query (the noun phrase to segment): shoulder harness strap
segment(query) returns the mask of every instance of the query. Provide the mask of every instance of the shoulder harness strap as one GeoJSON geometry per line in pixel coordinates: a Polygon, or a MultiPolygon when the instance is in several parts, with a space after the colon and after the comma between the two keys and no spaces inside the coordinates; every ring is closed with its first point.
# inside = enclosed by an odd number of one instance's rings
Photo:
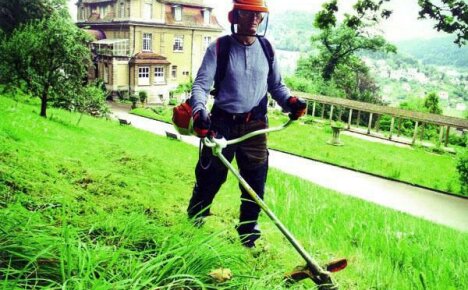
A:
{"type": "MultiPolygon", "coordinates": [[[[230,35],[219,37],[216,42],[217,64],[216,71],[214,81],[214,89],[211,93],[214,97],[218,93],[220,83],[224,79],[229,59],[230,45],[230,35]]],[[[266,38],[262,36],[258,36],[262,49],[267,59],[269,67],[269,75],[272,71],[274,58],[274,51],[270,42],[266,38]]]]}
{"type": "Polygon", "coordinates": [[[259,40],[265,55],[267,58],[269,66],[269,75],[270,75],[273,69],[274,53],[273,47],[272,46],[268,39],[263,36],[259,36],[258,39],[259,40]]]}

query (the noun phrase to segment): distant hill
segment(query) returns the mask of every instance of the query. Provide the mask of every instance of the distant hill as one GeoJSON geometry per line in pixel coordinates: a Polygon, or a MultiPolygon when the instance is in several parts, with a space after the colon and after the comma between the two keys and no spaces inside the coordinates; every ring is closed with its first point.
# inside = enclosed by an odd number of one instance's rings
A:
{"type": "Polygon", "coordinates": [[[438,38],[426,40],[413,40],[396,43],[399,53],[407,54],[419,60],[425,64],[462,67],[467,68],[468,66],[468,46],[460,47],[453,43],[452,37],[444,37],[442,38],[438,38]]]}
{"type": "Polygon", "coordinates": [[[271,39],[277,49],[292,51],[308,51],[310,48],[310,38],[316,29],[313,26],[314,16],[315,15],[309,12],[291,11],[286,11],[278,14],[273,13],[269,19],[269,25],[267,35],[269,39],[271,39]]]}

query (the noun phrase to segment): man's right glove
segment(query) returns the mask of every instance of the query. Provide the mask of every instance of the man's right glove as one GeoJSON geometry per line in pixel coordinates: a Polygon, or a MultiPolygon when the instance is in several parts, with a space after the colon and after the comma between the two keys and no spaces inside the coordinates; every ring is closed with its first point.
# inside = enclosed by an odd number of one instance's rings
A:
{"type": "Polygon", "coordinates": [[[210,127],[211,127],[211,121],[208,113],[205,109],[201,109],[194,114],[193,119],[193,126],[195,134],[197,137],[202,138],[206,137],[208,135],[210,127]]]}
{"type": "Polygon", "coordinates": [[[294,96],[291,96],[287,101],[287,103],[290,109],[290,117],[292,120],[296,120],[305,115],[306,111],[307,104],[304,100],[294,96]]]}

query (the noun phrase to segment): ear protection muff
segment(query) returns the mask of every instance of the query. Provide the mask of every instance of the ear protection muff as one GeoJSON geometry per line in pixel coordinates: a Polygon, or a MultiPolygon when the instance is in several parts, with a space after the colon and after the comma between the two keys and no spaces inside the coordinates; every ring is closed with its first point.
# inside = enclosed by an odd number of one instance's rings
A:
{"type": "Polygon", "coordinates": [[[231,24],[238,24],[238,15],[237,10],[233,10],[229,11],[228,15],[228,19],[231,24]]]}

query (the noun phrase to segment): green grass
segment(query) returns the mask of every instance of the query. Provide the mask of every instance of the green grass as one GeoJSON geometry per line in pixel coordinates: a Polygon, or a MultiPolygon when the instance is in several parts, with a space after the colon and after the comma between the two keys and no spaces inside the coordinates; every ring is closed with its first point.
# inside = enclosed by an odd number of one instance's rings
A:
{"type": "Polygon", "coordinates": [[[143,108],[136,108],[131,110],[130,113],[152,119],[165,122],[171,122],[172,118],[172,109],[170,106],[169,108],[165,107],[156,107],[154,108],[147,107],[143,108]]]}
{"type": "MultiPolygon", "coordinates": [[[[447,154],[436,154],[422,147],[404,148],[391,145],[372,142],[341,134],[340,138],[346,146],[338,147],[327,145],[332,135],[331,128],[326,124],[315,123],[306,125],[301,122],[297,122],[286,130],[272,134],[269,138],[269,144],[270,148],[279,150],[357,170],[426,187],[460,195],[468,195],[462,191],[458,173],[456,169],[457,155],[447,154]]],[[[132,113],[160,121],[171,122],[172,109],[161,109],[158,114],[149,109],[135,109],[132,113]]],[[[286,121],[286,116],[273,113],[269,115],[271,127],[286,121]]]]}
{"type": "MultiPolygon", "coordinates": [[[[51,109],[52,119],[39,118],[37,106],[24,105],[0,96],[0,289],[184,289],[193,288],[224,289],[283,289],[282,274],[303,263],[264,214],[260,221],[264,234],[265,247],[260,248],[260,256],[256,258],[239,244],[234,228],[240,203],[237,182],[230,176],[215,200],[212,215],[202,229],[195,229],[186,220],[185,211],[194,181],[193,172],[198,153],[197,148],[129,127],[119,126],[118,122],[84,117],[77,126],[79,115],[51,109]],[[235,275],[231,281],[217,284],[208,277],[210,270],[221,267],[230,268],[235,275]]],[[[350,266],[335,276],[344,289],[464,289],[468,287],[466,262],[468,258],[468,234],[460,232],[330,191],[271,169],[267,185],[266,201],[314,257],[324,262],[336,257],[348,257],[350,266]]],[[[311,289],[311,282],[297,284],[293,289],[311,289]]]]}
{"type": "MultiPolygon", "coordinates": [[[[306,125],[301,123],[297,123],[285,130],[269,136],[269,147],[322,161],[398,180],[439,190],[462,195],[468,193],[462,193],[458,173],[456,169],[457,156],[452,154],[436,154],[422,147],[404,148],[392,145],[372,142],[341,134],[340,138],[345,146],[331,146],[326,144],[331,138],[331,129],[329,125],[323,124],[306,125]]],[[[274,114],[270,118],[270,124],[274,126],[284,121],[285,117],[274,114]]]]}

